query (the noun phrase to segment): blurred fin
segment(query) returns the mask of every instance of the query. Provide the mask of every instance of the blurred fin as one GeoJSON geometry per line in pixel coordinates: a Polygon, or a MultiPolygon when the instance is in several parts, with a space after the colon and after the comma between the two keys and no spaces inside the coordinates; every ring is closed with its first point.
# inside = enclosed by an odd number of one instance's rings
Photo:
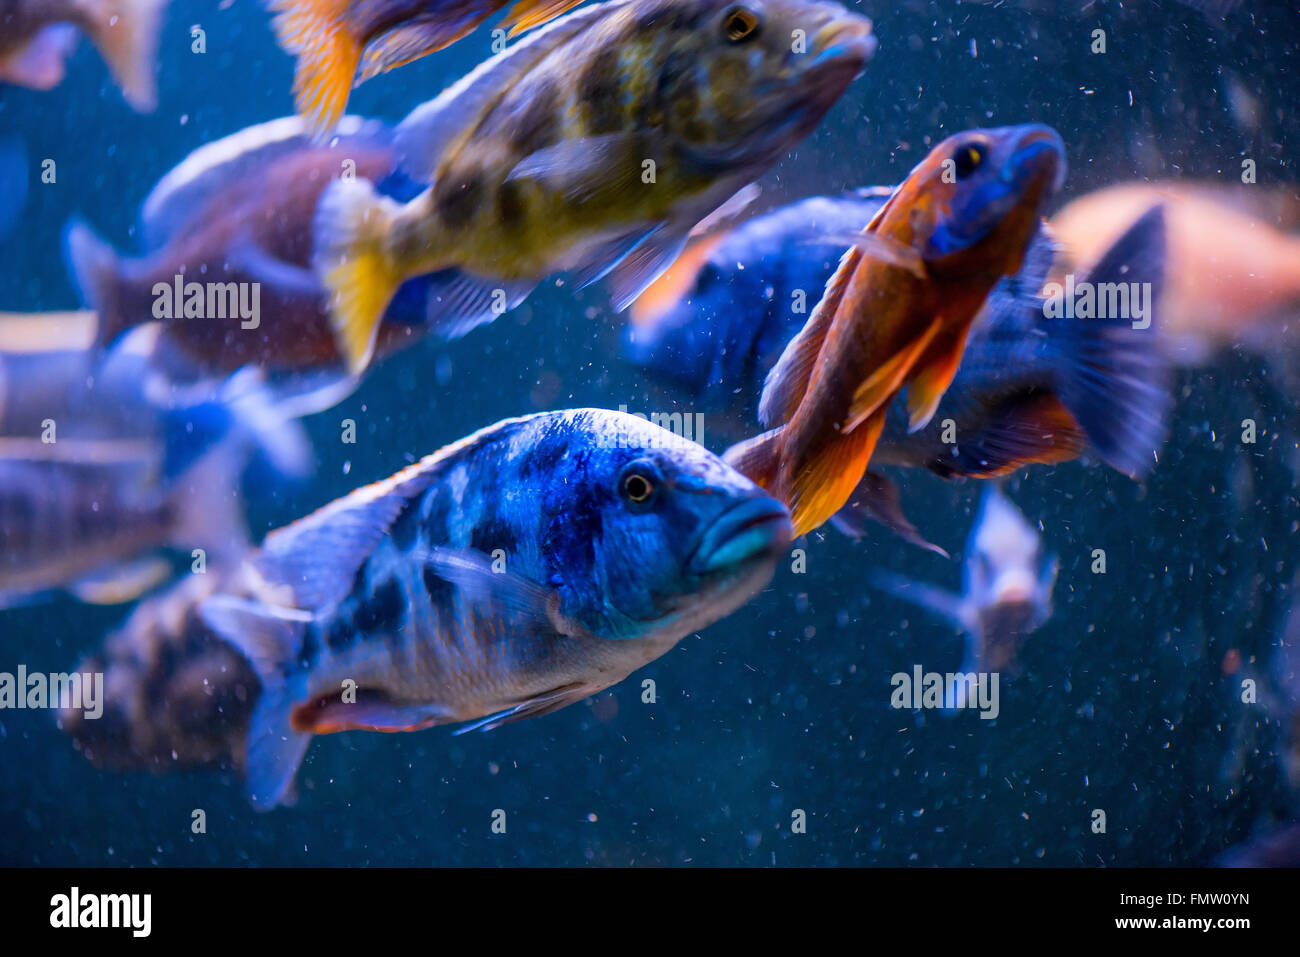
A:
{"type": "Polygon", "coordinates": [[[334,180],[321,196],[315,218],[316,267],[331,295],[329,320],[339,350],[353,374],[359,373],[368,366],[373,355],[378,329],[385,311],[403,279],[384,251],[383,244],[393,216],[401,208],[391,200],[378,195],[368,180],[334,180]]]}
{"type": "Polygon", "coordinates": [[[296,57],[293,91],[296,112],[303,117],[308,134],[318,139],[333,129],[344,113],[361,56],[359,40],[349,31],[347,14],[350,0],[271,0],[270,9],[274,12],[273,29],[282,48],[296,57]]]}
{"type": "Polygon", "coordinates": [[[94,6],[100,15],[96,24],[90,31],[91,37],[122,90],[124,98],[138,112],[152,112],[157,104],[156,63],[160,31],[168,0],[108,0],[94,6]]]}
{"type": "Polygon", "coordinates": [[[232,375],[222,388],[222,402],[229,407],[235,421],[251,439],[279,476],[303,479],[312,473],[314,462],[313,450],[304,428],[293,413],[291,407],[279,402],[273,392],[265,383],[259,370],[253,367],[247,367],[232,375]]]}
{"type": "Polygon", "coordinates": [[[650,234],[618,260],[608,272],[607,277],[612,303],[616,312],[624,311],[678,258],[686,242],[685,231],[680,227],[670,223],[650,234]]]}
{"type": "Polygon", "coordinates": [[[291,714],[290,721],[293,728],[319,735],[355,730],[364,730],[389,733],[418,731],[449,720],[446,709],[434,704],[406,704],[392,701],[387,694],[377,689],[358,688],[355,702],[344,702],[339,694],[330,694],[295,707],[291,714]]]}
{"type": "Polygon", "coordinates": [[[820,234],[806,241],[804,245],[842,245],[853,248],[865,256],[902,269],[923,280],[927,277],[923,261],[919,253],[913,247],[902,244],[873,231],[864,231],[856,233],[834,233],[820,234]]]}
{"type": "Polygon", "coordinates": [[[694,286],[699,274],[713,252],[728,236],[728,232],[717,232],[702,237],[690,239],[682,254],[653,282],[647,286],[632,305],[629,313],[632,326],[650,328],[676,307],[694,286]]]}
{"type": "Polygon", "coordinates": [[[516,307],[530,294],[537,284],[530,280],[515,280],[507,281],[479,278],[452,268],[427,276],[428,290],[426,302],[426,318],[432,330],[445,339],[459,338],[480,325],[491,322],[503,313],[516,307]]]}
{"type": "Polygon", "coordinates": [[[114,605],[131,601],[169,579],[173,572],[172,564],[159,556],[108,565],[82,576],[65,587],[82,602],[100,605],[114,605]]]}
{"type": "Polygon", "coordinates": [[[925,609],[941,619],[966,632],[970,632],[974,624],[961,596],[940,587],[920,582],[911,578],[883,569],[871,569],[866,580],[873,587],[925,609]]]}
{"type": "Polygon", "coordinates": [[[201,616],[210,628],[244,654],[261,681],[262,689],[250,720],[246,759],[246,786],[249,799],[256,809],[266,811],[286,802],[292,793],[293,781],[311,740],[311,734],[293,726],[292,718],[295,706],[290,683],[286,676],[293,666],[305,628],[304,616],[291,609],[280,609],[258,602],[221,595],[210,598],[200,606],[201,616]]]}
{"type": "Polygon", "coordinates": [[[77,28],[70,24],[53,24],[42,29],[24,46],[0,59],[0,81],[36,90],[49,90],[61,83],[65,75],[65,61],[77,44],[77,28]]]}
{"type": "Polygon", "coordinates": [[[65,230],[65,255],[76,286],[83,301],[98,312],[99,320],[96,336],[97,345],[107,346],[114,342],[129,325],[128,318],[122,315],[117,302],[120,261],[112,246],[96,235],[86,223],[73,219],[65,230]]]}
{"type": "Polygon", "coordinates": [[[765,490],[772,491],[778,479],[780,447],[784,427],[780,426],[762,434],[736,444],[724,451],[723,458],[729,465],[765,490]]]}
{"type": "Polygon", "coordinates": [[[835,513],[831,521],[841,532],[853,538],[861,537],[865,532],[866,521],[874,521],[884,526],[909,543],[948,558],[946,550],[928,541],[906,517],[901,504],[901,494],[896,484],[884,475],[868,470],[845,506],[835,513]]]}
{"type": "Polygon", "coordinates": [[[558,17],[581,4],[585,0],[517,0],[502,20],[501,26],[508,29],[508,36],[513,37],[558,17]]]}
{"type": "Polygon", "coordinates": [[[1164,318],[1160,314],[1166,259],[1166,236],[1163,206],[1156,205],[1134,222],[1099,259],[1086,277],[1094,289],[1109,283],[1149,283],[1149,329],[1135,329],[1129,316],[1058,321],[1066,325],[1061,351],[1065,363],[1058,377],[1059,396],[1103,461],[1117,470],[1138,478],[1154,466],[1154,454],[1162,443],[1172,399],[1170,393],[1171,373],[1160,336],[1164,318]]]}
{"type": "Polygon", "coordinates": [[[1041,392],[1010,399],[992,415],[987,424],[975,434],[961,437],[950,454],[927,463],[931,470],[944,477],[961,476],[985,479],[1007,474],[1032,464],[1055,464],[1077,458],[1087,445],[1087,440],[1072,415],[1055,395],[1041,392]]]}
{"type": "Polygon", "coordinates": [[[367,43],[361,56],[361,66],[356,85],[385,72],[395,69],[446,47],[465,37],[494,11],[486,4],[482,10],[466,20],[448,22],[445,15],[438,14],[417,16],[396,26],[367,43]]]}
{"type": "Polygon", "coordinates": [[[514,707],[474,722],[458,729],[453,734],[458,735],[474,731],[491,731],[505,724],[531,717],[536,717],[550,713],[589,696],[592,692],[587,685],[575,682],[532,697],[514,707]]]}

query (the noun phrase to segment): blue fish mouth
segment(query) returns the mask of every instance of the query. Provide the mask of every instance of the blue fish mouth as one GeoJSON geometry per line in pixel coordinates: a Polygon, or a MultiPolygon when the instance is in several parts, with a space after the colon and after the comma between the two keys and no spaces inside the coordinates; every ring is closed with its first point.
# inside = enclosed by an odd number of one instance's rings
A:
{"type": "Polygon", "coordinates": [[[1011,182],[1049,166],[1053,174],[1052,192],[1059,190],[1065,181],[1067,163],[1064,144],[1059,134],[1049,126],[1033,126],[1022,138],[1020,143],[1004,165],[1000,175],[1003,180],[1011,182]]]}
{"type": "Polygon", "coordinates": [[[696,574],[704,574],[739,565],[761,554],[773,553],[790,541],[794,533],[788,510],[776,500],[767,496],[747,500],[729,510],[710,526],[688,560],[689,569],[696,574]]]}

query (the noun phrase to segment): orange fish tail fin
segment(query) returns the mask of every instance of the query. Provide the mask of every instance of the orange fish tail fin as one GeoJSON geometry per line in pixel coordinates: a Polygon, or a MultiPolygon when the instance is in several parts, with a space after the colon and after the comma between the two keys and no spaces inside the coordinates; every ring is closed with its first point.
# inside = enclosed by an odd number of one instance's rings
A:
{"type": "Polygon", "coordinates": [[[404,277],[386,251],[386,239],[393,216],[400,207],[391,200],[378,195],[369,181],[357,180],[335,180],[323,193],[317,209],[315,225],[315,263],[317,271],[330,294],[329,321],[340,353],[353,373],[361,372],[370,363],[383,314],[404,277]]]}
{"type": "Polygon", "coordinates": [[[271,9],[276,13],[273,28],[281,47],[297,58],[293,88],[296,110],[313,136],[320,137],[329,132],[344,114],[360,58],[361,48],[344,19],[349,0],[273,0],[271,9]]]}
{"type": "Polygon", "coordinates": [[[556,18],[581,4],[584,0],[518,0],[502,20],[502,26],[508,28],[508,36],[512,37],[556,18]]]}
{"type": "Polygon", "coordinates": [[[884,426],[886,412],[882,409],[851,431],[840,433],[820,447],[806,462],[800,463],[792,481],[789,504],[796,536],[807,534],[831,519],[850,499],[862,480],[884,426]]]}
{"type": "Polygon", "coordinates": [[[90,31],[91,39],[100,52],[129,104],[139,112],[151,112],[157,104],[156,61],[160,29],[168,0],[112,0],[99,6],[99,15],[90,31]]]}

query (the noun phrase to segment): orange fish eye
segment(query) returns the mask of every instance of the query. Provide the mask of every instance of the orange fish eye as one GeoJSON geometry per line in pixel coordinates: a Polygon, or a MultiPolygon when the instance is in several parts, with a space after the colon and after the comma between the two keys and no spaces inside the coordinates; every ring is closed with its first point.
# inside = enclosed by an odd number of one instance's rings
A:
{"type": "Polygon", "coordinates": [[[732,43],[741,43],[753,38],[758,34],[759,18],[755,12],[743,6],[736,6],[729,9],[723,16],[724,33],[728,41],[732,43]]]}

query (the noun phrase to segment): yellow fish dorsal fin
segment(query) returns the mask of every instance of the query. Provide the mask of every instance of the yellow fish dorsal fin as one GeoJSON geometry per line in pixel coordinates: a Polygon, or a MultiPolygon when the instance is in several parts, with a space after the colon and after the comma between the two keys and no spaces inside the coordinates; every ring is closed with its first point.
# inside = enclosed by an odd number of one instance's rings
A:
{"type": "Polygon", "coordinates": [[[788,505],[790,509],[796,537],[811,532],[826,522],[847,503],[862,480],[883,428],[885,417],[882,410],[865,425],[850,432],[841,432],[819,447],[807,461],[800,464],[792,482],[788,505]]]}
{"type": "Polygon", "coordinates": [[[849,416],[842,430],[848,432],[855,430],[866,420],[877,412],[882,410],[903,386],[918,360],[940,331],[943,321],[941,317],[936,317],[922,334],[880,366],[856,390],[849,411],[849,416]]]}
{"type": "Polygon", "coordinates": [[[760,423],[771,428],[789,421],[804,398],[826,336],[838,311],[849,282],[862,258],[861,252],[855,247],[845,252],[836,271],[827,283],[824,293],[804,327],[787,345],[777,363],[767,375],[759,409],[760,423]]]}
{"type": "Polygon", "coordinates": [[[581,4],[584,0],[518,0],[502,20],[501,25],[507,28],[509,37],[513,37],[562,15],[571,9],[581,4]]]}

